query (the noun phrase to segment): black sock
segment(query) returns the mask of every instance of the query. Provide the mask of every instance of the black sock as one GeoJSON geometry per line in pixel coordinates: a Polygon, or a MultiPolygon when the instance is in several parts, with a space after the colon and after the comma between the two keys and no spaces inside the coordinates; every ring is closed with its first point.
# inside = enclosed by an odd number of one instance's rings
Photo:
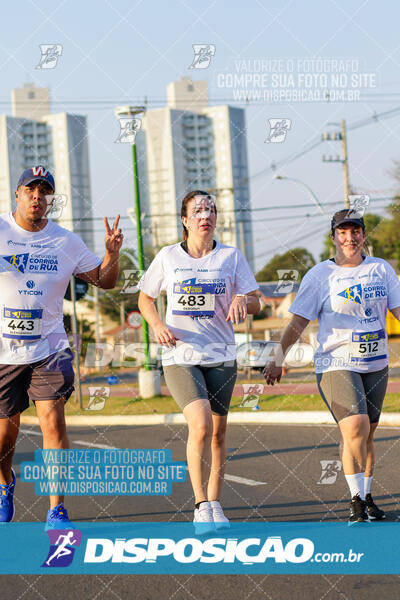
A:
{"type": "Polygon", "coordinates": [[[199,502],[195,504],[195,508],[198,509],[199,509],[200,504],[204,502],[207,502],[207,500],[206,500],[199,502]]]}

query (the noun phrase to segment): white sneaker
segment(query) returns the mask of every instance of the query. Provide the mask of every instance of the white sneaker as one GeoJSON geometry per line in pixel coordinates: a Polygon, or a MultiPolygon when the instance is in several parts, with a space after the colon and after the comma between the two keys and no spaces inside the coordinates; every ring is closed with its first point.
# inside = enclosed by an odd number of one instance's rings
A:
{"type": "Polygon", "coordinates": [[[209,503],[211,507],[213,519],[216,529],[220,529],[229,528],[230,524],[228,518],[224,514],[223,510],[220,504],[220,502],[215,500],[216,501],[210,501],[209,503]]]}
{"type": "Polygon", "coordinates": [[[200,535],[204,534],[209,533],[215,530],[215,527],[213,519],[213,512],[210,502],[205,501],[200,503],[199,508],[195,508],[193,521],[196,535],[200,535]]]}

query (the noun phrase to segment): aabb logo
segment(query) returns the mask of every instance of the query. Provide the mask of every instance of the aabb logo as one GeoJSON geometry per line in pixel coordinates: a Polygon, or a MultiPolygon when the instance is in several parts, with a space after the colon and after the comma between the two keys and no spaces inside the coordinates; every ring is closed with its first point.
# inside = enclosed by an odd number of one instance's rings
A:
{"type": "Polygon", "coordinates": [[[37,166],[31,168],[33,176],[37,176],[46,177],[48,173],[48,171],[45,167],[41,166],[37,166]]]}

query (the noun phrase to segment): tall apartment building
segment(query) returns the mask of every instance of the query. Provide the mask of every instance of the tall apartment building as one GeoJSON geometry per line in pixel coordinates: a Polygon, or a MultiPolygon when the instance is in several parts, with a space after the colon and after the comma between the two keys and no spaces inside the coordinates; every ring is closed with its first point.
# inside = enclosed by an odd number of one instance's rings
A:
{"type": "Polygon", "coordinates": [[[181,239],[181,221],[179,216],[181,200],[188,191],[195,189],[203,189],[216,196],[218,213],[217,226],[217,237],[222,243],[235,246],[245,251],[249,263],[253,266],[253,245],[249,193],[247,153],[244,110],[226,105],[208,106],[207,82],[203,81],[193,81],[188,77],[183,77],[167,86],[167,107],[149,110],[142,117],[142,126],[136,137],[141,204],[142,212],[151,217],[144,221],[145,229],[144,242],[155,247],[173,243],[181,239]]]}
{"type": "Polygon", "coordinates": [[[23,87],[12,91],[12,116],[0,115],[0,212],[6,212],[15,209],[14,193],[18,179],[24,169],[39,164],[46,166],[55,177],[56,193],[66,197],[66,202],[57,221],[62,226],[78,234],[83,239],[90,249],[94,250],[94,237],[92,221],[92,210],[86,117],[66,113],[50,114],[49,88],[38,88],[31,84],[25,84],[23,87]]]}

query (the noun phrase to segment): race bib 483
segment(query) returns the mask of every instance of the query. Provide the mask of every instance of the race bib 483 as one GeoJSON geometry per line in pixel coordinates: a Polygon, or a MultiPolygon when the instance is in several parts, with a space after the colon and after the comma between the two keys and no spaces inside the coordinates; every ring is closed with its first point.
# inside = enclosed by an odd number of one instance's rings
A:
{"type": "Polygon", "coordinates": [[[215,308],[215,284],[199,284],[201,283],[192,284],[174,283],[172,298],[172,315],[200,316],[213,316],[215,308]]]}

